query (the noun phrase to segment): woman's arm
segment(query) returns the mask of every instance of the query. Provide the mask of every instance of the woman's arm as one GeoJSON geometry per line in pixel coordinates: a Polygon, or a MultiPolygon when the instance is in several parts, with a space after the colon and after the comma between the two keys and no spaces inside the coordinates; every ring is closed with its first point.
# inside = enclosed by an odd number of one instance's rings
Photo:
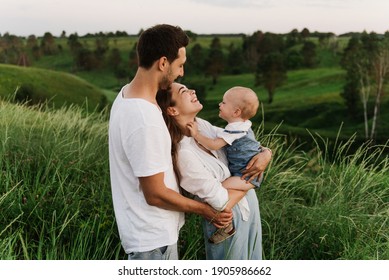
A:
{"type": "Polygon", "coordinates": [[[250,181],[257,177],[259,177],[265,170],[271,160],[272,156],[272,152],[269,148],[265,147],[262,147],[262,152],[259,153],[251,159],[246,167],[246,170],[241,173],[243,174],[241,178],[247,181],[250,181]]]}

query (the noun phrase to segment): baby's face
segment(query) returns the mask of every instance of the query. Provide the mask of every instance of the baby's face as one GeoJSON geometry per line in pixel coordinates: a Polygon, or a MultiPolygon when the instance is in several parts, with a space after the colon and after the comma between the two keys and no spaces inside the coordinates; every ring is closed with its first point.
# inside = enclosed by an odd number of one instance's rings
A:
{"type": "Polygon", "coordinates": [[[219,103],[219,117],[227,121],[228,122],[230,122],[234,116],[235,112],[236,114],[236,109],[238,109],[236,105],[236,102],[234,101],[233,94],[232,95],[230,91],[229,93],[228,91],[224,94],[222,102],[219,103]]]}

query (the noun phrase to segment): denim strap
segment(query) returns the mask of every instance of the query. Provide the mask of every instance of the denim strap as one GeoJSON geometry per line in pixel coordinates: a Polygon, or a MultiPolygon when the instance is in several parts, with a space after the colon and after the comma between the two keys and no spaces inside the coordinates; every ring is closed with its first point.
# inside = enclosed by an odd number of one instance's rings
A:
{"type": "Polygon", "coordinates": [[[247,131],[243,131],[235,130],[236,131],[228,130],[224,130],[224,132],[232,134],[236,134],[245,133],[247,134],[248,132],[247,131]]]}

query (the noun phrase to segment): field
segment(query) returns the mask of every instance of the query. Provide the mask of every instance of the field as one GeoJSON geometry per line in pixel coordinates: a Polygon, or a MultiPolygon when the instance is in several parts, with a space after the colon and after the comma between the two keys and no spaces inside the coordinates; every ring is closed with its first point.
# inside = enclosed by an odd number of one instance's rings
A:
{"type": "MultiPolygon", "coordinates": [[[[345,104],[340,95],[344,82],[344,71],[338,66],[339,56],[324,49],[319,51],[320,64],[317,68],[288,71],[286,82],[276,90],[273,103],[268,104],[266,90],[260,86],[255,86],[253,74],[223,75],[214,86],[209,76],[186,74],[182,82],[189,85],[203,86],[204,92],[198,95],[205,107],[199,115],[217,125],[225,125],[218,117],[218,105],[224,92],[232,86],[241,85],[253,88],[261,101],[262,108],[253,121],[258,140],[273,150],[274,157],[266,173],[265,181],[257,193],[260,203],[263,232],[263,257],[270,260],[323,259],[347,259],[354,260],[389,259],[389,236],[387,231],[389,218],[389,160],[388,156],[389,98],[384,95],[376,144],[364,143],[362,110],[353,118],[347,117],[345,104]]],[[[44,259],[106,260],[126,258],[119,241],[112,205],[109,176],[107,132],[110,103],[127,80],[118,80],[110,70],[76,71],[65,39],[58,39],[57,43],[63,47],[61,53],[51,56],[44,56],[27,68],[0,64],[0,209],[0,259],[44,259]],[[48,103],[40,104],[24,103],[25,95],[43,97],[48,103]]],[[[205,259],[199,216],[187,215],[185,225],[181,232],[179,247],[181,259],[205,259]]],[[[136,37],[111,39],[109,44],[119,48],[123,57],[127,57],[136,42],[136,37]]],[[[240,44],[240,36],[222,37],[224,51],[231,43],[240,44]]],[[[212,36],[198,37],[197,42],[205,47],[210,45],[212,36]]],[[[83,43],[93,46],[94,40],[86,37],[83,43]]],[[[343,37],[339,43],[344,47],[347,43],[343,37]]]]}
{"type": "MultiPolygon", "coordinates": [[[[108,162],[107,125],[105,112],[93,113],[86,116],[81,109],[74,107],[59,110],[49,109],[44,111],[22,105],[1,101],[0,106],[0,164],[1,174],[0,206],[3,212],[0,218],[0,259],[124,259],[125,255],[120,246],[111,201],[108,162]]],[[[348,155],[349,142],[339,143],[333,154],[319,148],[314,149],[307,153],[291,146],[287,139],[276,131],[268,133],[258,130],[258,136],[264,145],[272,147],[275,155],[266,175],[264,183],[258,191],[263,227],[264,259],[389,259],[388,215],[389,197],[388,158],[383,156],[386,147],[362,147],[354,154],[348,155]]],[[[204,259],[204,249],[199,216],[187,215],[187,221],[181,232],[180,251],[181,259],[204,259]]],[[[313,137],[319,146],[322,139],[313,137]]]]}
{"type": "Polygon", "coordinates": [[[108,104],[107,99],[103,91],[99,88],[74,75],[66,73],[36,68],[26,68],[2,64],[0,64],[0,96],[4,99],[12,99],[19,93],[20,101],[26,98],[36,102],[37,99],[47,101],[51,106],[55,106],[58,109],[66,105],[69,106],[73,104],[84,105],[89,106],[91,111],[99,107],[103,107],[108,104]]]}

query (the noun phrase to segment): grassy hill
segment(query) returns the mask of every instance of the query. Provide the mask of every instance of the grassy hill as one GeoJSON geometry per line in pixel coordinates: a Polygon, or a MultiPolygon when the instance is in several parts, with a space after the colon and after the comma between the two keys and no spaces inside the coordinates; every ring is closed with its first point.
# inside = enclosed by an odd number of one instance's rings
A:
{"type": "MultiPolygon", "coordinates": [[[[206,97],[203,99],[204,107],[200,115],[216,125],[222,125],[226,123],[218,117],[218,105],[225,91],[233,86],[240,85],[252,88],[258,95],[262,103],[263,111],[258,112],[257,116],[253,119],[254,125],[258,127],[263,121],[266,131],[270,131],[282,123],[278,132],[302,139],[310,139],[310,133],[317,133],[326,138],[334,139],[339,137],[346,140],[356,132],[358,142],[364,139],[363,114],[361,109],[359,114],[352,118],[347,115],[347,110],[343,100],[340,95],[343,85],[344,70],[332,67],[330,68],[323,68],[289,71],[287,82],[276,90],[273,103],[269,104],[266,90],[260,86],[255,86],[254,74],[248,74],[233,76],[222,76],[216,86],[212,85],[210,79],[196,78],[185,78],[184,83],[205,84],[206,97]],[[342,133],[337,136],[340,128],[342,133]]],[[[378,141],[383,142],[388,140],[389,114],[386,109],[389,105],[389,98],[384,96],[378,129],[378,141]]]]}
{"type": "MultiPolygon", "coordinates": [[[[318,132],[323,137],[335,138],[343,122],[341,138],[345,139],[357,130],[359,136],[363,130],[362,112],[353,120],[348,117],[342,100],[339,94],[342,88],[344,71],[333,65],[334,57],[321,53],[326,58],[318,69],[288,71],[288,81],[277,90],[272,104],[267,104],[267,94],[263,87],[254,86],[254,74],[222,76],[215,86],[209,77],[186,74],[183,84],[203,86],[206,94],[203,98],[204,108],[200,115],[216,124],[224,125],[218,117],[218,104],[227,88],[237,85],[252,87],[258,94],[264,108],[253,121],[257,127],[264,121],[265,131],[260,130],[256,137],[265,145],[272,148],[274,156],[266,172],[264,183],[258,191],[262,218],[264,259],[279,260],[313,259],[318,260],[329,259],[352,260],[389,259],[388,216],[389,192],[389,176],[388,146],[363,146],[355,154],[349,153],[354,137],[343,143],[337,142],[331,150],[327,144],[306,152],[290,143],[284,135],[298,136],[317,145],[322,140],[317,136],[311,137],[307,131],[318,132]],[[267,133],[281,123],[278,129],[267,133]]],[[[57,71],[0,65],[0,171],[0,259],[43,259],[86,260],[125,259],[115,221],[109,184],[107,121],[104,111],[85,115],[82,108],[74,107],[40,111],[22,104],[13,104],[1,100],[13,94],[18,86],[23,86],[34,95],[54,101],[56,107],[72,103],[83,105],[87,99],[91,109],[107,96],[110,102],[116,87],[121,85],[108,70],[76,73],[77,77],[64,72],[71,72],[71,61],[65,47],[63,53],[42,58],[34,67],[51,68],[57,71]]],[[[189,215],[180,233],[180,258],[193,260],[205,258],[200,216],[189,215]]],[[[380,116],[380,135],[388,139],[389,124],[388,97],[385,97],[380,116]]],[[[129,46],[124,39],[117,42],[118,46],[129,46]]]]}
{"type": "MultiPolygon", "coordinates": [[[[199,93],[200,87],[204,89],[206,96],[203,100],[205,106],[201,115],[217,125],[223,125],[223,121],[218,119],[218,104],[222,98],[223,93],[229,88],[236,85],[246,86],[254,89],[258,94],[263,106],[263,111],[258,114],[254,120],[257,126],[264,120],[265,128],[268,132],[281,123],[279,132],[301,138],[310,138],[308,130],[313,133],[318,133],[323,136],[334,139],[338,134],[339,128],[343,127],[340,137],[346,139],[357,132],[357,140],[364,140],[364,133],[362,109],[352,119],[347,114],[346,107],[340,93],[344,84],[344,72],[339,65],[342,50],[347,44],[349,37],[337,38],[339,47],[336,52],[327,46],[318,44],[317,53],[318,64],[316,68],[288,71],[287,81],[276,90],[273,104],[267,104],[267,92],[263,87],[255,86],[254,79],[254,74],[224,75],[220,77],[217,84],[213,85],[210,78],[203,75],[199,76],[187,70],[183,82],[194,87],[199,93]]],[[[17,85],[34,83],[33,90],[48,96],[54,95],[59,104],[75,102],[73,98],[81,97],[81,104],[85,99],[84,94],[88,96],[88,101],[91,105],[92,96],[88,95],[89,86],[94,85],[93,93],[99,91],[94,97],[93,106],[101,100],[105,103],[105,97],[108,103],[112,102],[118,91],[129,79],[118,80],[111,69],[102,68],[91,71],[83,71],[74,69],[74,62],[66,38],[57,38],[56,44],[61,47],[59,52],[53,55],[42,56],[38,59],[31,61],[36,70],[24,70],[19,74],[13,74],[13,83],[7,86],[4,94],[4,78],[0,77],[0,95],[13,93],[17,85]],[[45,79],[50,74],[43,74],[36,68],[49,69],[75,74],[71,75],[55,72],[61,76],[60,81],[53,78],[45,79]],[[81,80],[90,83],[85,90],[73,79],[64,85],[65,76],[78,77],[77,82],[81,80]],[[65,88],[65,94],[59,94],[60,90],[65,88]],[[39,82],[42,77],[45,82],[39,82]],[[29,73],[27,79],[25,71],[29,73]],[[41,85],[50,81],[50,84],[41,85]]],[[[122,37],[120,38],[109,38],[109,49],[118,48],[124,61],[128,60],[129,52],[135,47],[137,37],[122,37]]],[[[379,118],[377,136],[380,142],[385,142],[389,137],[389,113],[384,109],[388,107],[388,97],[384,97],[379,118]]],[[[223,51],[227,53],[230,45],[240,46],[242,42],[241,36],[226,36],[219,36],[223,51]]],[[[209,48],[214,36],[199,36],[188,46],[188,54],[194,45],[198,43],[205,49],[209,48]]],[[[96,38],[81,38],[82,44],[94,50],[96,38]]],[[[302,48],[300,44],[293,47],[297,49],[302,48]]],[[[318,38],[309,38],[317,43],[318,38]]],[[[0,73],[6,72],[0,67],[0,73]]],[[[387,85],[384,92],[389,91],[387,85]]]]}
{"type": "Polygon", "coordinates": [[[20,98],[26,97],[36,103],[44,102],[46,100],[56,108],[60,108],[65,105],[75,104],[83,106],[86,104],[90,110],[103,107],[107,104],[107,100],[103,91],[99,88],[74,75],[62,72],[55,71],[30,67],[29,68],[0,64],[0,97],[7,98],[13,97],[18,89],[20,98]]]}
{"type": "MultiPolygon", "coordinates": [[[[113,211],[109,178],[107,123],[105,114],[96,112],[86,115],[77,107],[39,111],[22,104],[13,104],[0,100],[0,197],[0,260],[124,260],[127,256],[122,250],[113,211]]],[[[353,155],[346,155],[348,144],[337,146],[334,159],[327,149],[316,149],[307,153],[296,150],[276,134],[259,134],[259,139],[267,146],[272,147],[275,156],[267,170],[264,182],[257,192],[260,203],[263,234],[263,258],[273,260],[331,260],[336,259],[385,260],[389,258],[388,216],[389,190],[389,163],[386,157],[380,160],[385,147],[365,147],[353,155]]],[[[200,215],[188,215],[184,226],[179,233],[180,258],[192,260],[205,259],[204,243],[200,215]]]]}

